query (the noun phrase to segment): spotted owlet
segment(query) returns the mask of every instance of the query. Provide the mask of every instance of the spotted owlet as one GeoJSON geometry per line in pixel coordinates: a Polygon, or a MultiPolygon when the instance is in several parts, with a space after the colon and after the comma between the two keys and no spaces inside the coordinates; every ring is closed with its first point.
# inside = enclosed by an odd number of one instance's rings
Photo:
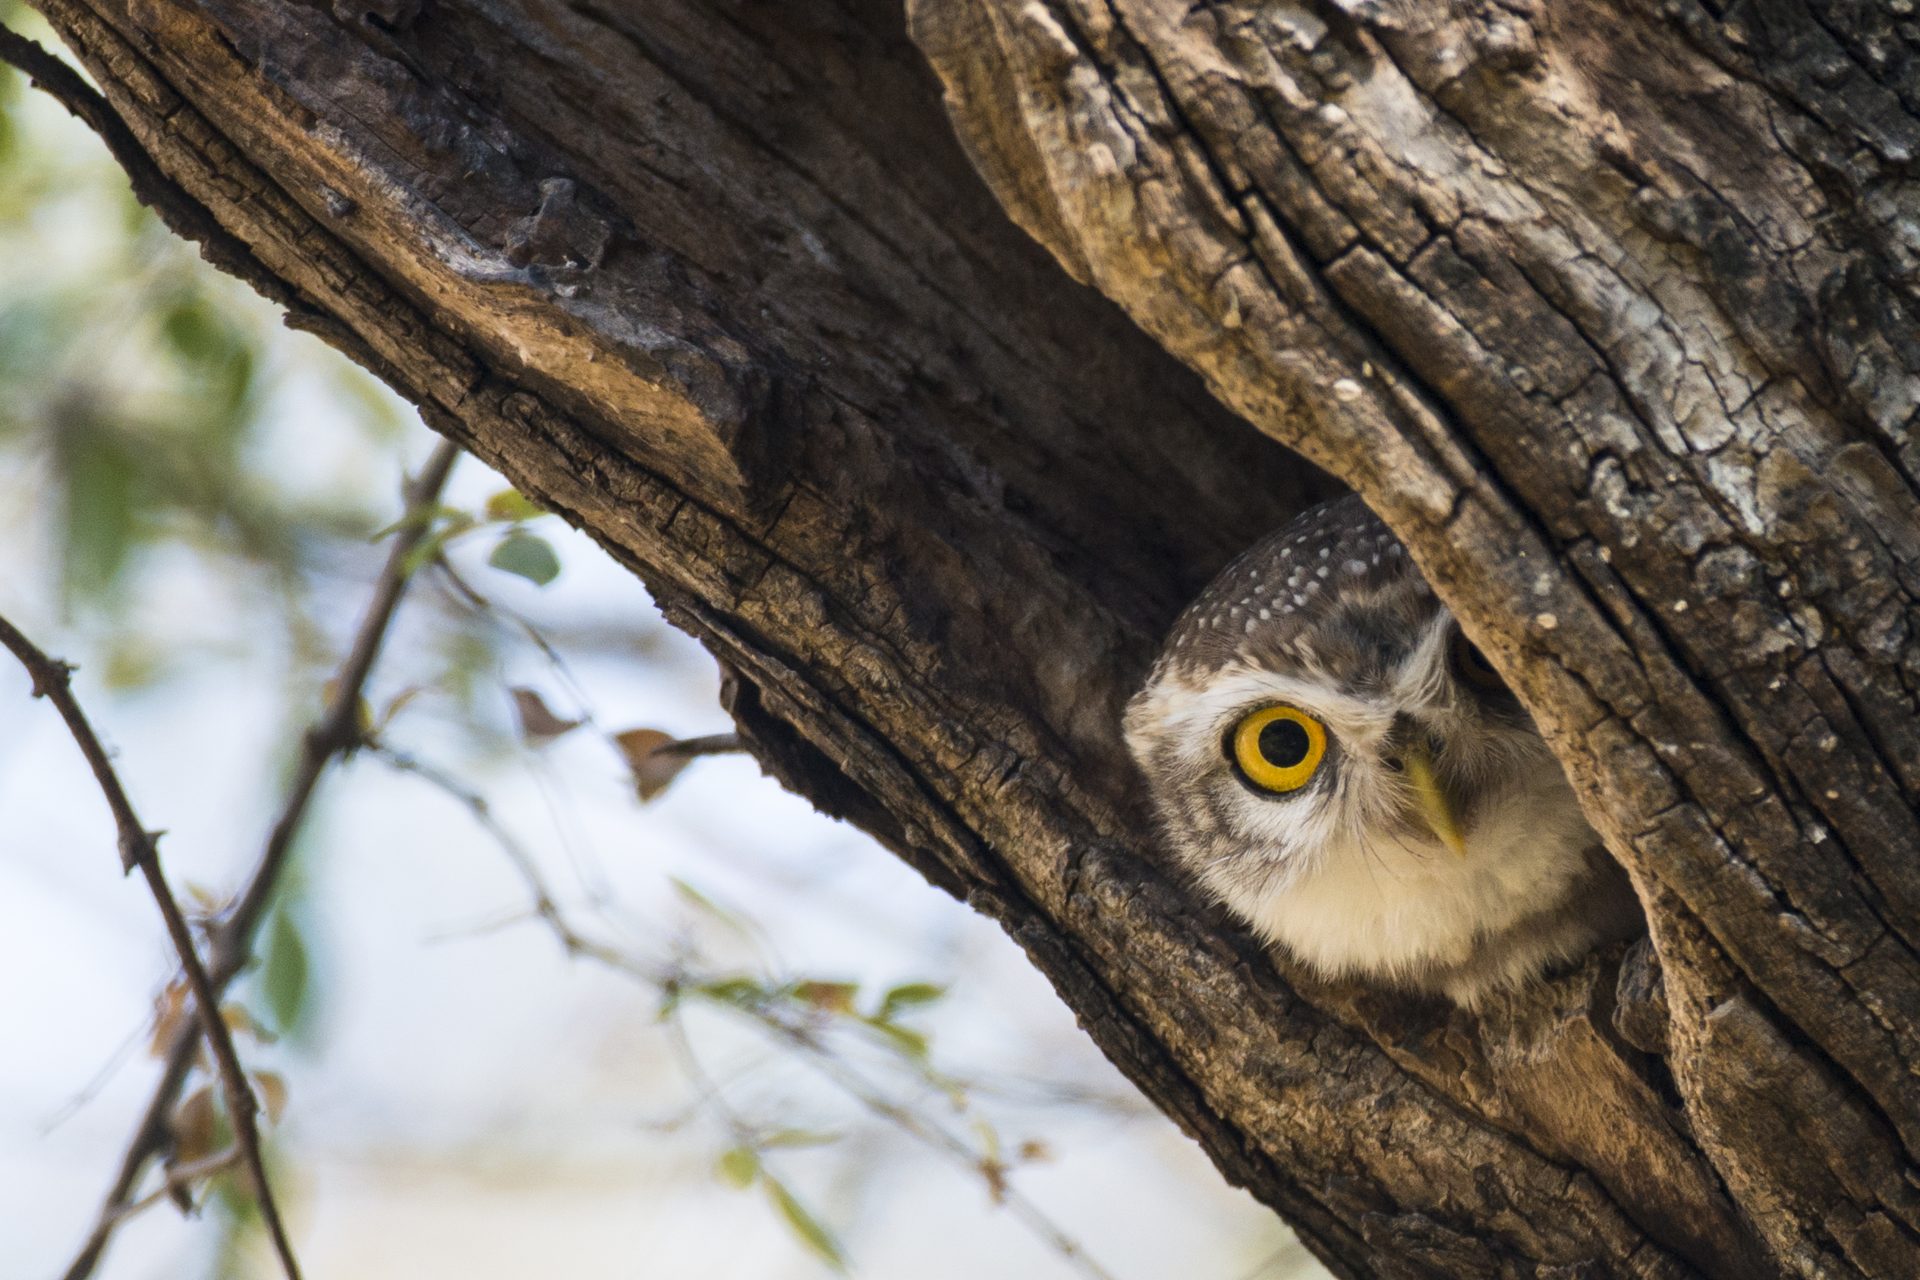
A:
{"type": "Polygon", "coordinates": [[[1206,888],[1258,931],[1319,972],[1446,995],[1467,1006],[1639,926],[1632,890],[1583,817],[1563,773],[1520,704],[1434,595],[1393,535],[1354,497],[1316,507],[1248,551],[1219,575],[1177,621],[1146,684],[1127,708],[1126,733],[1174,851],[1206,888]]]}

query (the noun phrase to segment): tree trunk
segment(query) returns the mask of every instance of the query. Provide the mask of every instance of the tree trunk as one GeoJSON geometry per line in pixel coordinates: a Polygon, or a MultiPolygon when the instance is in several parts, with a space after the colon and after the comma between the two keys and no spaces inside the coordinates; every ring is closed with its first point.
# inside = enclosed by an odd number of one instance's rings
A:
{"type": "Polygon", "coordinates": [[[732,712],[771,771],[1005,925],[1136,1084],[1345,1276],[1920,1275],[1920,534],[1916,285],[1920,275],[1920,27],[1907,0],[1215,0],[915,0],[909,23],[890,0],[335,0],[334,10],[265,0],[35,0],[93,72],[147,157],[123,156],[173,224],[418,403],[430,421],[607,545],[732,672],[732,712]],[[1479,1014],[1314,981],[1270,960],[1157,858],[1116,723],[1172,614],[1231,553],[1335,486],[1275,440],[1357,489],[1393,528],[1534,713],[1649,910],[1652,938],[1479,1014]]]}

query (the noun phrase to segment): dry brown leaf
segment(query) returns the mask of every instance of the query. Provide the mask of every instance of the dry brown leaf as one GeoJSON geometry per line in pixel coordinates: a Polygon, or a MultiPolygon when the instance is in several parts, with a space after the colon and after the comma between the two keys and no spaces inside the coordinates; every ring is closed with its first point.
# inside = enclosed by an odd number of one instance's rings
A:
{"type": "Polygon", "coordinates": [[[564,719],[551,710],[537,692],[529,688],[515,687],[510,690],[519,721],[522,737],[529,745],[540,746],[578,727],[583,721],[579,719],[564,719]]]}
{"type": "Polygon", "coordinates": [[[276,1042],[276,1035],[258,1022],[248,1009],[236,1002],[229,1002],[221,1006],[222,1019],[232,1033],[247,1035],[264,1045],[276,1042]]]}
{"type": "Polygon", "coordinates": [[[379,713],[372,731],[377,735],[384,733],[400,712],[423,692],[422,686],[407,686],[393,697],[379,713]]]}
{"type": "Polygon", "coordinates": [[[174,1141],[173,1158],[176,1163],[194,1163],[212,1154],[215,1148],[216,1116],[213,1088],[210,1084],[203,1084],[186,1097],[175,1110],[169,1122],[174,1141]]]}
{"type": "Polygon", "coordinates": [[[629,768],[640,799],[645,802],[660,794],[687,765],[690,757],[669,749],[677,745],[678,739],[659,730],[636,728],[614,735],[613,741],[622,754],[629,768]]]}
{"type": "Polygon", "coordinates": [[[149,1055],[155,1058],[164,1058],[167,1054],[188,1010],[188,988],[184,978],[175,978],[156,999],[154,1024],[149,1046],[149,1055]]]}
{"type": "Polygon", "coordinates": [[[288,1095],[287,1083],[279,1073],[268,1071],[251,1072],[251,1080],[264,1112],[270,1123],[277,1123],[284,1111],[288,1095]]]}
{"type": "Polygon", "coordinates": [[[996,1205],[1004,1204],[1008,1188],[1006,1167],[1000,1161],[990,1158],[984,1158],[978,1162],[977,1168],[986,1182],[991,1200],[996,1205]]]}

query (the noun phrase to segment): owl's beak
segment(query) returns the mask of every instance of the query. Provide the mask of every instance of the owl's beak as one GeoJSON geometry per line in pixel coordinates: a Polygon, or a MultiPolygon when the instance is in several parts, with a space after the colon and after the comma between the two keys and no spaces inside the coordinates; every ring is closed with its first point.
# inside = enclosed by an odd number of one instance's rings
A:
{"type": "Polygon", "coordinates": [[[1420,817],[1436,837],[1456,856],[1463,858],[1467,855],[1466,842],[1453,808],[1434,771],[1429,748],[1417,740],[1406,749],[1401,757],[1405,774],[1412,787],[1420,817]]]}

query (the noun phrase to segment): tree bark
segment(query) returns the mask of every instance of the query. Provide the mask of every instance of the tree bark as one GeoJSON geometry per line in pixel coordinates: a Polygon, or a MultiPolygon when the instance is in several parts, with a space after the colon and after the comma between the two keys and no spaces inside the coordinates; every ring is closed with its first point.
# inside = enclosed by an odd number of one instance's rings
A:
{"type": "Polygon", "coordinates": [[[427,419],[608,546],[731,671],[731,710],[769,770],[1006,926],[1135,1083],[1343,1275],[1597,1277],[1920,1275],[1920,533],[1916,284],[1920,274],[1920,31],[1905,0],[1452,0],[914,0],[910,25],[889,1],[336,0],[333,10],[259,0],[37,0],[132,130],[146,196],[210,254],[421,405],[427,419]],[[1336,486],[1296,453],[1359,491],[1393,528],[1536,716],[1649,910],[1652,937],[1479,1014],[1314,981],[1267,957],[1156,857],[1117,719],[1171,615],[1231,553],[1336,486]]]}

